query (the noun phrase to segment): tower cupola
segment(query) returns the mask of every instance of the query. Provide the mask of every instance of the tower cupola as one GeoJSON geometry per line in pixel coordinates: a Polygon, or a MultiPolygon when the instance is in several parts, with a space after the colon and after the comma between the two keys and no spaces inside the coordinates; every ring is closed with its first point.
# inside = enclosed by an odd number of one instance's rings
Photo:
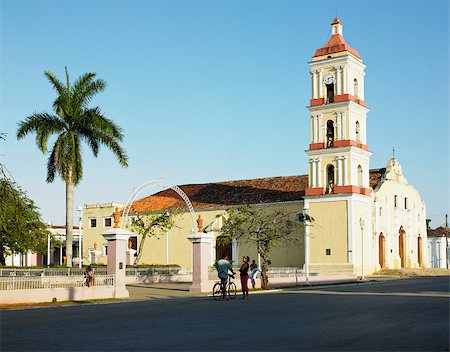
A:
{"type": "Polygon", "coordinates": [[[342,27],[343,27],[338,18],[335,18],[332,24],[332,35],[334,35],[338,34],[342,36],[342,27]]]}

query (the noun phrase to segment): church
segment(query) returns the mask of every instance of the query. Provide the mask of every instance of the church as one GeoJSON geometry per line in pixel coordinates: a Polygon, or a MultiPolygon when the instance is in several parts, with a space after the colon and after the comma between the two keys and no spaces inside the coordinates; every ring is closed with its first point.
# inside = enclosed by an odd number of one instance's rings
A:
{"type": "MultiPolygon", "coordinates": [[[[305,263],[305,244],[308,248],[310,270],[318,272],[350,272],[357,275],[370,274],[383,268],[415,268],[428,266],[427,250],[426,209],[418,191],[408,182],[397,159],[393,156],[384,168],[370,169],[370,153],[367,138],[367,115],[369,111],[365,101],[364,89],[365,65],[358,51],[348,45],[343,36],[343,25],[336,17],[331,25],[331,39],[322,47],[317,49],[309,63],[311,76],[311,97],[309,104],[310,142],[305,141],[308,169],[308,175],[274,177],[178,186],[189,198],[197,216],[201,217],[204,225],[200,230],[219,237],[222,224],[220,215],[229,207],[246,204],[276,208],[289,212],[307,211],[314,220],[308,229],[307,244],[303,231],[298,234],[298,242],[278,246],[269,254],[273,267],[303,267],[305,263]]],[[[188,269],[192,267],[192,246],[187,238],[194,225],[190,213],[186,211],[175,218],[175,226],[164,234],[146,240],[140,264],[177,264],[188,269]]],[[[83,208],[83,264],[94,262],[106,263],[107,248],[101,232],[112,226],[113,211],[124,208],[124,204],[87,204],[83,208]]],[[[174,208],[187,209],[183,200],[173,189],[170,188],[133,202],[131,215],[148,211],[166,211],[174,208]]],[[[226,250],[234,262],[238,264],[240,255],[249,255],[252,259],[257,257],[256,249],[235,241],[227,248],[221,248],[213,241],[211,264],[226,250]]],[[[130,248],[137,252],[141,238],[138,234],[130,239],[130,248]]]]}

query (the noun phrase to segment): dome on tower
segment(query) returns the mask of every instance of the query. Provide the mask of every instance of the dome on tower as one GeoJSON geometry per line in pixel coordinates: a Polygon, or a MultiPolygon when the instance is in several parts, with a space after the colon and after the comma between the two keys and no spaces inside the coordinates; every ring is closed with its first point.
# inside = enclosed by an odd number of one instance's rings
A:
{"type": "Polygon", "coordinates": [[[361,59],[358,52],[347,44],[342,34],[342,25],[338,18],[335,18],[332,24],[331,23],[332,29],[332,35],[329,41],[321,48],[317,49],[313,57],[323,56],[346,51],[352,54],[358,58],[361,59]]]}

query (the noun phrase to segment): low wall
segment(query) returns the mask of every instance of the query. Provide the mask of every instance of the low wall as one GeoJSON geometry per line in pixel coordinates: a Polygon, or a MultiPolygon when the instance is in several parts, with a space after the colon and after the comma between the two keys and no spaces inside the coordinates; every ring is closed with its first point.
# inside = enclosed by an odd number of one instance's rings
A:
{"type": "Polygon", "coordinates": [[[159,283],[182,282],[192,282],[192,274],[177,274],[173,275],[169,274],[156,274],[154,275],[148,275],[130,276],[126,276],[126,284],[143,283],[149,284],[152,283],[159,283]]]}
{"type": "Polygon", "coordinates": [[[121,290],[116,290],[115,286],[95,286],[91,287],[80,287],[58,288],[28,289],[0,291],[0,304],[36,303],[47,302],[51,302],[56,298],[57,301],[75,301],[99,299],[118,298],[127,298],[129,295],[121,290]]]}

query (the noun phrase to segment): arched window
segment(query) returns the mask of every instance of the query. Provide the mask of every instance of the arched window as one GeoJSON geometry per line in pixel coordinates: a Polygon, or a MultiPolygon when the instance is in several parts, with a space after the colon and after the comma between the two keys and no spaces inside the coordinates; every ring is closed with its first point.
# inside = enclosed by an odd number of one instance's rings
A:
{"type": "Polygon", "coordinates": [[[356,78],[354,80],[354,95],[357,99],[359,95],[358,92],[359,94],[358,89],[358,82],[356,78]]]}
{"type": "Polygon", "coordinates": [[[361,140],[360,135],[360,125],[359,121],[356,121],[355,132],[356,130],[356,140],[359,141],[361,140]]]}
{"type": "Polygon", "coordinates": [[[326,94],[327,92],[326,101],[328,103],[333,103],[334,101],[334,83],[330,83],[332,84],[326,84],[326,94]]]}
{"type": "Polygon", "coordinates": [[[327,132],[326,136],[327,142],[326,147],[333,147],[334,143],[334,124],[332,120],[328,120],[327,123],[327,132]]]}
{"type": "Polygon", "coordinates": [[[357,169],[358,175],[358,186],[362,188],[363,186],[363,170],[361,166],[362,165],[358,165],[357,169]]]}
{"type": "Polygon", "coordinates": [[[335,172],[334,171],[335,169],[333,165],[329,164],[326,169],[327,171],[327,179],[326,188],[327,194],[331,194],[334,193],[335,178],[334,176],[335,172]]]}

